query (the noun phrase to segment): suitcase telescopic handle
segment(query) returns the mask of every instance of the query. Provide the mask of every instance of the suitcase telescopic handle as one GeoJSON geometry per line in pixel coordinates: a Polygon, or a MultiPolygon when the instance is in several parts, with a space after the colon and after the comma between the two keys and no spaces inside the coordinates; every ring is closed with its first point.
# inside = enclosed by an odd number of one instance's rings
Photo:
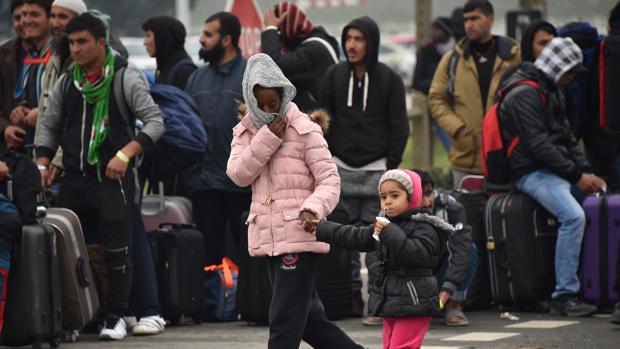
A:
{"type": "Polygon", "coordinates": [[[160,229],[164,229],[168,227],[172,229],[195,229],[196,227],[195,225],[191,224],[186,224],[166,223],[161,223],[159,226],[160,229]]]}
{"type": "Polygon", "coordinates": [[[78,257],[76,264],[76,270],[78,278],[78,282],[83,288],[90,286],[90,282],[87,277],[86,274],[86,264],[83,258],[82,257],[78,257]]]}
{"type": "Polygon", "coordinates": [[[5,177],[6,178],[7,186],[7,198],[11,201],[13,201],[13,184],[12,175],[11,173],[7,173],[5,177]]]}

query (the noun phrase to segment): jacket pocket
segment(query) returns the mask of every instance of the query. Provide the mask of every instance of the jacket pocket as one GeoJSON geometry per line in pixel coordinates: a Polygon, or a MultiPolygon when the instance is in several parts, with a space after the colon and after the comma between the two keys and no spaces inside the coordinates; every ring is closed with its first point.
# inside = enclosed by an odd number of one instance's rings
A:
{"type": "Polygon", "coordinates": [[[257,219],[258,215],[255,213],[250,213],[245,223],[248,227],[247,234],[248,232],[248,248],[256,249],[260,247],[260,231],[257,223],[257,219]]]}
{"type": "Polygon", "coordinates": [[[283,217],[284,233],[286,237],[287,242],[303,242],[311,240],[307,237],[307,233],[303,230],[303,226],[299,217],[299,210],[283,210],[282,213],[283,217]]]}
{"type": "Polygon", "coordinates": [[[459,134],[458,138],[451,137],[452,145],[449,156],[451,162],[455,165],[463,167],[470,168],[475,164],[476,157],[476,153],[478,150],[477,138],[472,130],[466,129],[459,134]]]}
{"type": "Polygon", "coordinates": [[[407,281],[406,284],[410,297],[412,301],[413,305],[417,305],[420,304],[420,303],[417,290],[415,286],[412,281],[407,281]]]}

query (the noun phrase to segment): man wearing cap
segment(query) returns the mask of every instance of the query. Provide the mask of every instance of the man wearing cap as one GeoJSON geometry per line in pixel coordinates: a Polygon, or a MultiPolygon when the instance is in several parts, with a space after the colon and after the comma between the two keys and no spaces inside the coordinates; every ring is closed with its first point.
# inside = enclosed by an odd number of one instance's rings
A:
{"type": "Polygon", "coordinates": [[[552,313],[568,316],[586,316],[595,312],[597,308],[578,299],[580,284],[577,272],[586,219],[583,209],[571,193],[571,184],[587,194],[606,189],[606,181],[592,174],[591,168],[568,126],[566,104],[562,90],[579,73],[585,70],[582,64],[583,55],[580,49],[570,38],[553,38],[533,64],[529,62],[522,63],[519,69],[499,87],[501,91],[523,80],[534,80],[539,84],[538,88],[527,85],[517,86],[509,90],[501,104],[499,114],[503,144],[509,144],[517,137],[521,137],[509,158],[511,179],[517,189],[528,194],[553,214],[560,222],[556,247],[555,266],[556,285],[551,304],[552,313]]]}

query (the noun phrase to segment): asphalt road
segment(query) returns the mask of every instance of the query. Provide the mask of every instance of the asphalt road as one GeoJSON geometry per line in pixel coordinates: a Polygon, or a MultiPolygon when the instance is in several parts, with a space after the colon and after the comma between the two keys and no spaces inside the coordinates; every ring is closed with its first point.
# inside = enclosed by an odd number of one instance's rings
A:
{"type": "MultiPolygon", "coordinates": [[[[492,309],[484,311],[468,312],[470,326],[458,328],[444,326],[438,319],[433,322],[425,340],[423,349],[490,348],[523,348],[616,349],[620,348],[620,326],[609,324],[609,315],[601,314],[588,318],[577,318],[555,317],[547,314],[527,313],[514,313],[520,320],[514,321],[500,319],[500,311],[492,309]]],[[[233,322],[229,323],[211,323],[199,325],[188,324],[184,326],[167,328],[164,334],[151,337],[129,337],[120,342],[100,342],[94,334],[82,334],[76,343],[62,343],[61,348],[150,349],[187,349],[194,348],[251,349],[266,348],[268,333],[267,327],[249,326],[244,322],[233,322]]],[[[357,342],[369,348],[381,348],[381,327],[372,327],[364,326],[359,319],[348,319],[335,322],[341,327],[357,342]]],[[[301,348],[311,348],[306,344],[302,344],[301,348]]]]}

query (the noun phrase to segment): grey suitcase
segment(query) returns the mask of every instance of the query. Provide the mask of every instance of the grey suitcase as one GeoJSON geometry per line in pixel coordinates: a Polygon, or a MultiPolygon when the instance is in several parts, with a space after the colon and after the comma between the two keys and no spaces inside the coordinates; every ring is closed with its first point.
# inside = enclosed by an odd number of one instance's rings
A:
{"type": "Polygon", "coordinates": [[[72,210],[61,208],[49,208],[43,222],[53,227],[56,233],[58,247],[61,288],[62,294],[61,301],[63,313],[63,325],[64,329],[80,330],[96,316],[99,309],[99,300],[96,288],[94,284],[91,270],[89,266],[90,262],[80,222],[78,217],[72,210]]]}

